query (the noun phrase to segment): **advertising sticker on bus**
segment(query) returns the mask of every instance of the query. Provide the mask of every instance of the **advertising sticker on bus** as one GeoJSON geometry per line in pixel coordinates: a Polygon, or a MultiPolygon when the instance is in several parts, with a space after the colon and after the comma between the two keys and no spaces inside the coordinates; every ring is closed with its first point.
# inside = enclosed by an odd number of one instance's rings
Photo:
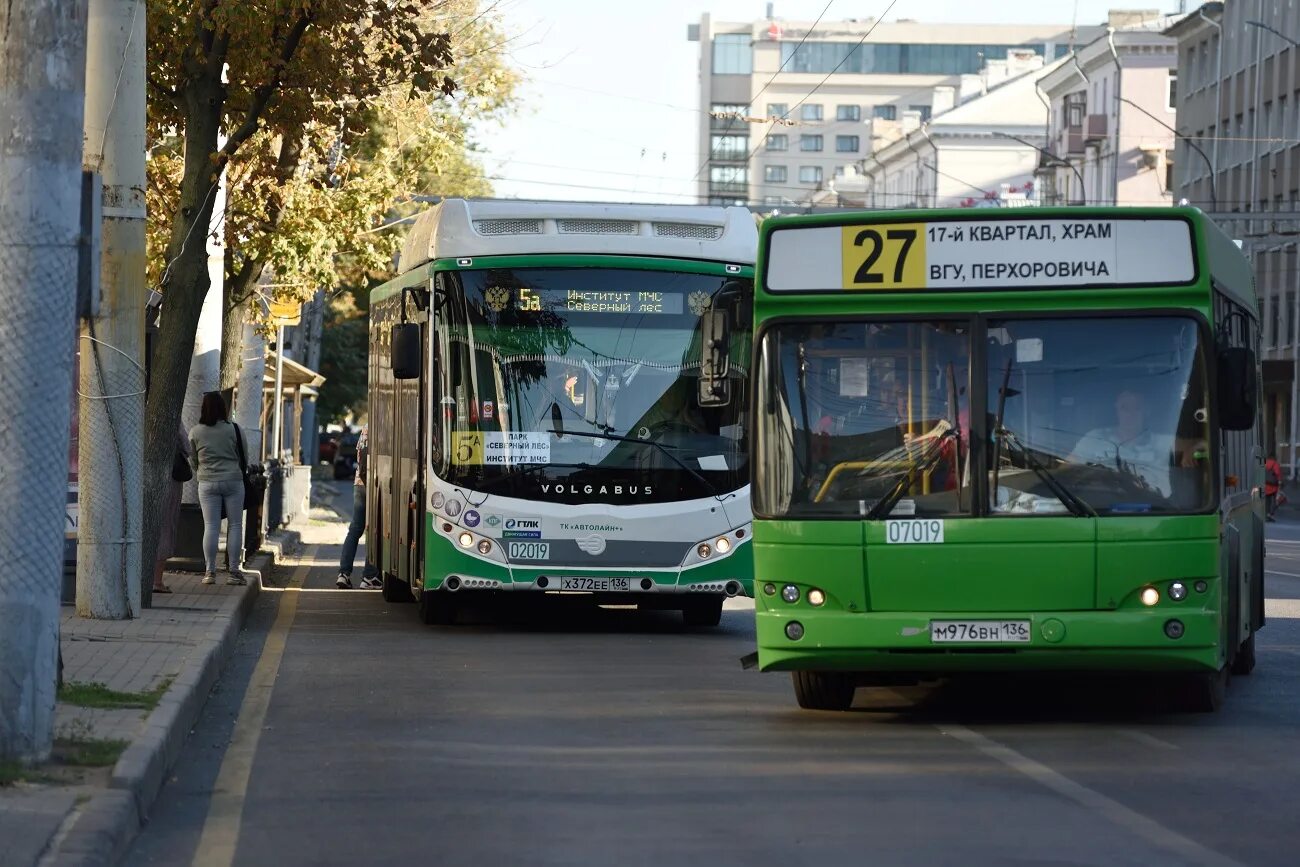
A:
{"type": "Polygon", "coordinates": [[[1011,288],[1187,285],[1196,279],[1190,224],[1183,219],[1053,219],[1019,216],[1015,218],[896,223],[887,222],[785,228],[772,232],[765,288],[770,292],[957,290],[1011,288]]]}

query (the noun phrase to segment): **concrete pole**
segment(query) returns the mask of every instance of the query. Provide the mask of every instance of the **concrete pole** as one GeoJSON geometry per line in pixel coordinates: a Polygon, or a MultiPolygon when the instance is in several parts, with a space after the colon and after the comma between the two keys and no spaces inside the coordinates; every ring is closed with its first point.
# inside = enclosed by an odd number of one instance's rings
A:
{"type": "Polygon", "coordinates": [[[79,512],[76,607],[81,617],[128,619],[141,609],[141,556],[144,377],[145,239],[145,0],[90,0],[87,43],[84,168],[101,175],[103,190],[99,309],[97,315],[82,323],[79,345],[79,512]]]}
{"type": "Polygon", "coordinates": [[[244,325],[242,361],[238,383],[234,419],[241,429],[245,438],[249,461],[256,463],[262,462],[263,434],[261,427],[261,416],[265,370],[265,342],[260,333],[250,322],[244,325]]]}
{"type": "Polygon", "coordinates": [[[0,281],[5,308],[0,320],[0,438],[7,444],[0,516],[0,676],[0,760],[39,761],[47,758],[52,748],[58,655],[63,537],[66,503],[80,222],[86,31],[86,0],[12,0],[0,5],[0,192],[0,281]]]}
{"type": "Polygon", "coordinates": [[[284,347],[284,325],[278,325],[277,329],[274,398],[272,447],[269,455],[271,459],[280,460],[284,449],[283,442],[283,369],[284,347]]]}
{"type": "MultiPolygon", "coordinates": [[[[303,312],[305,328],[303,362],[309,368],[314,371],[319,370],[323,329],[323,320],[325,305],[325,291],[319,289],[305,307],[303,312]]],[[[318,425],[315,397],[306,397],[302,400],[300,447],[304,457],[304,463],[310,466],[316,464],[319,450],[318,425]]]]}

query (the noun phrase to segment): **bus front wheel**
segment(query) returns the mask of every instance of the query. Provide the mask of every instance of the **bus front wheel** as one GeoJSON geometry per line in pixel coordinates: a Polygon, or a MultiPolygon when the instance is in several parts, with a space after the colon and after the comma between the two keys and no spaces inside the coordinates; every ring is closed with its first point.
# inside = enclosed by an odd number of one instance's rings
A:
{"type": "Polygon", "coordinates": [[[1222,707],[1226,697],[1226,690],[1230,669],[1226,666],[1213,672],[1201,672],[1187,676],[1180,681],[1176,692],[1178,709],[1186,712],[1197,713],[1215,713],[1222,707]]]}
{"type": "Polygon", "coordinates": [[[1233,659],[1231,670],[1232,675],[1250,675],[1256,666],[1255,633],[1252,633],[1241,645],[1233,659]]]}
{"type": "Polygon", "coordinates": [[[841,672],[796,671],[791,673],[796,698],[800,707],[804,709],[846,711],[851,707],[856,689],[856,681],[855,676],[841,672]]]}
{"type": "Polygon", "coordinates": [[[723,607],[723,600],[719,598],[707,598],[700,600],[691,600],[682,611],[684,621],[686,625],[698,627],[710,627],[719,625],[723,607]]]}
{"type": "Polygon", "coordinates": [[[389,573],[383,573],[382,578],[382,596],[385,601],[391,603],[409,603],[414,601],[414,597],[411,591],[410,585],[406,582],[389,573]]]}

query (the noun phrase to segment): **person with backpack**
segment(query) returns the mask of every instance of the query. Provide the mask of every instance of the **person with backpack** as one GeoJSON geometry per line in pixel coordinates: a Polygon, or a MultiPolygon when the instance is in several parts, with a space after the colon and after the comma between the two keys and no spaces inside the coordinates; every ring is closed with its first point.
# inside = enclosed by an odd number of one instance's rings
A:
{"type": "Polygon", "coordinates": [[[230,569],[226,584],[243,585],[248,582],[242,571],[243,553],[243,510],[245,499],[244,484],[246,461],[241,432],[237,426],[229,421],[226,403],[219,392],[209,392],[204,395],[201,407],[200,420],[189,432],[191,448],[190,459],[197,480],[199,504],[204,518],[203,550],[205,561],[203,584],[215,584],[217,569],[217,557],[223,509],[227,522],[227,554],[230,569]]]}
{"type": "Polygon", "coordinates": [[[1266,520],[1270,522],[1275,521],[1275,516],[1279,503],[1279,498],[1282,482],[1282,469],[1274,453],[1270,452],[1265,463],[1265,480],[1266,520]]]}

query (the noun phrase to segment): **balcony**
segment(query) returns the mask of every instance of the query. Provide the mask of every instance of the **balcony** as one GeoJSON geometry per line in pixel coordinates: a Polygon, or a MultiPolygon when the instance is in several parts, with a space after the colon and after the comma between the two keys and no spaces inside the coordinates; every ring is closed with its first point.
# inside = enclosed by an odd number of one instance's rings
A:
{"type": "Polygon", "coordinates": [[[1089,114],[1086,118],[1083,136],[1086,143],[1093,143],[1107,138],[1108,134],[1108,119],[1107,115],[1101,114],[1089,114]]]}
{"type": "Polygon", "coordinates": [[[1085,152],[1085,140],[1082,128],[1067,128],[1064,136],[1065,148],[1065,155],[1070,156],[1082,156],[1085,152]]]}
{"type": "Polygon", "coordinates": [[[736,195],[745,196],[748,192],[748,183],[744,181],[711,181],[708,188],[710,196],[723,196],[736,195]]]}

